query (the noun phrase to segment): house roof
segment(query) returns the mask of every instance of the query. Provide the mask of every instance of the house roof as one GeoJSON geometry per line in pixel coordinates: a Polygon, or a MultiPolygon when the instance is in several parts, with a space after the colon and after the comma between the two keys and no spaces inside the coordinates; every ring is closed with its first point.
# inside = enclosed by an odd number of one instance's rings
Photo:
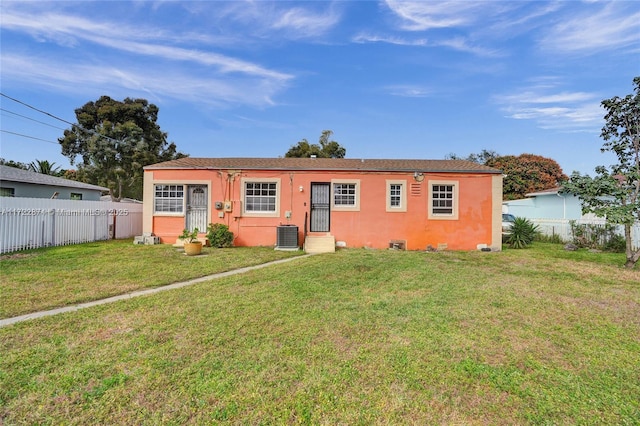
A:
{"type": "Polygon", "coordinates": [[[526,197],[532,197],[544,195],[553,195],[558,194],[561,189],[562,188],[555,187],[557,188],[553,188],[539,191],[525,194],[526,197]]]}
{"type": "Polygon", "coordinates": [[[50,186],[65,187],[77,189],[83,189],[99,191],[108,191],[109,189],[104,187],[85,183],[30,171],[4,165],[0,165],[0,181],[29,183],[34,184],[50,186]]]}
{"type": "Polygon", "coordinates": [[[313,170],[336,171],[385,171],[422,172],[449,172],[482,173],[499,174],[500,170],[465,160],[427,160],[405,159],[343,159],[321,158],[199,158],[186,157],[178,159],[147,166],[144,170],[175,169],[231,169],[254,170],[313,170]]]}

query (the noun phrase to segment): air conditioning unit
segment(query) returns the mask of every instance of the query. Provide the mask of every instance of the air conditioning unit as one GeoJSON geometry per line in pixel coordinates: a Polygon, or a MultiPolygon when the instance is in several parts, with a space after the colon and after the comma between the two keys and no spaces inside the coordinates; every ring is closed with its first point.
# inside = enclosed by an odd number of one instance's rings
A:
{"type": "Polygon", "coordinates": [[[294,225],[282,225],[277,227],[277,235],[276,250],[296,250],[299,248],[298,239],[298,227],[294,225]]]}

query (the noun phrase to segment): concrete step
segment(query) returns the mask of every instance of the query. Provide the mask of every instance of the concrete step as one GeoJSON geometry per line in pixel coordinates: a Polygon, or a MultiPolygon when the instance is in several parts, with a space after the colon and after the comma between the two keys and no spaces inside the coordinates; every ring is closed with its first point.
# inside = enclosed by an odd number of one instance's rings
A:
{"type": "Polygon", "coordinates": [[[328,235],[307,235],[305,239],[304,248],[305,252],[310,253],[326,253],[335,252],[335,237],[332,235],[326,234],[328,235]]]}

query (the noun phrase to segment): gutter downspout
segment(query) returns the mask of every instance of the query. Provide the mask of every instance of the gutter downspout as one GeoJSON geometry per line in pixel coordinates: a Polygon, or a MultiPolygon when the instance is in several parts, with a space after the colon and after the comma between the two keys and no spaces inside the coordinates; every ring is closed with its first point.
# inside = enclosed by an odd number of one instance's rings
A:
{"type": "Polygon", "coordinates": [[[559,192],[555,194],[557,195],[557,196],[563,199],[563,219],[566,219],[566,197],[562,196],[559,192]]]}

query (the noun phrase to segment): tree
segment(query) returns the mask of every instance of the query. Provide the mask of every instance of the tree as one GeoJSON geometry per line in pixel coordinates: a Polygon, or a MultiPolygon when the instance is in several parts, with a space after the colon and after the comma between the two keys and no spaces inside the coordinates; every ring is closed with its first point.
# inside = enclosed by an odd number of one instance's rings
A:
{"type": "Polygon", "coordinates": [[[502,170],[505,176],[503,182],[503,200],[509,200],[525,198],[527,193],[539,191],[557,187],[563,182],[568,179],[557,162],[552,159],[537,155],[524,153],[518,156],[509,155],[490,158],[485,165],[502,170]]]}
{"type": "Polygon", "coordinates": [[[26,164],[21,162],[17,162],[12,160],[5,160],[4,158],[0,158],[0,165],[4,165],[10,167],[12,167],[24,170],[28,170],[29,166],[26,164]]]}
{"type": "Polygon", "coordinates": [[[569,182],[564,185],[564,191],[578,196],[582,202],[583,213],[591,212],[606,219],[609,223],[623,225],[626,245],[626,258],[625,267],[633,268],[640,258],[640,248],[633,250],[631,236],[631,228],[636,221],[640,221],[640,77],[635,77],[633,81],[635,93],[622,98],[615,96],[610,99],[603,100],[601,104],[606,111],[605,124],[601,131],[601,137],[605,140],[600,152],[613,152],[619,162],[609,167],[599,166],[595,169],[597,175],[593,178],[574,171],[569,182]]]}
{"type": "Polygon", "coordinates": [[[109,188],[113,199],[117,201],[125,197],[142,199],[143,167],[150,164],[184,157],[185,154],[177,152],[175,143],[167,143],[167,134],[161,130],[157,122],[159,108],[144,99],[135,99],[127,98],[121,102],[104,95],[98,101],[86,103],[83,107],[75,110],[77,121],[71,128],[64,131],[64,137],[58,139],[62,147],[62,154],[68,157],[73,166],[77,156],[81,156],[76,175],[79,180],[109,188]]]}
{"type": "Polygon", "coordinates": [[[461,157],[454,153],[451,153],[445,156],[446,159],[457,160],[462,160],[471,161],[480,164],[485,164],[489,161],[494,159],[500,156],[496,151],[483,149],[481,152],[476,154],[474,153],[469,154],[467,157],[461,157]]]}
{"type": "Polygon", "coordinates": [[[308,158],[314,155],[319,158],[344,158],[346,154],[346,149],[337,142],[330,139],[333,132],[330,130],[324,130],[319,138],[319,144],[311,144],[305,139],[300,140],[297,145],[291,147],[284,156],[290,158],[308,158]]]}
{"type": "Polygon", "coordinates": [[[65,172],[65,170],[61,170],[59,166],[55,166],[56,162],[51,162],[51,163],[47,160],[36,160],[32,162],[28,165],[28,170],[38,173],[43,174],[54,176],[62,176],[65,172]]]}

